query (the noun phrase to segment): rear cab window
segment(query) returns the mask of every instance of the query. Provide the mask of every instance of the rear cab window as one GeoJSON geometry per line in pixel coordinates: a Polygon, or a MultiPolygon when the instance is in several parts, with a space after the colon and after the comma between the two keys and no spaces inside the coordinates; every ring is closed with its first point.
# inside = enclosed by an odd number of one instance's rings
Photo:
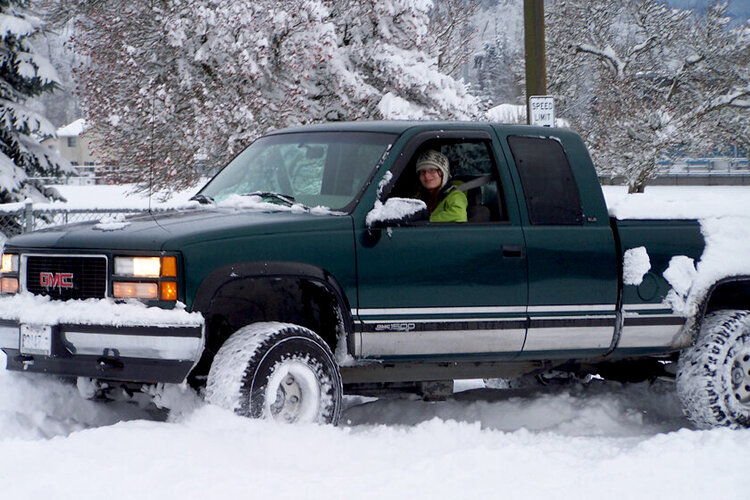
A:
{"type": "Polygon", "coordinates": [[[580,194],[565,152],[559,141],[551,138],[524,136],[511,136],[507,138],[520,178],[531,225],[583,225],[584,217],[580,194]]]}

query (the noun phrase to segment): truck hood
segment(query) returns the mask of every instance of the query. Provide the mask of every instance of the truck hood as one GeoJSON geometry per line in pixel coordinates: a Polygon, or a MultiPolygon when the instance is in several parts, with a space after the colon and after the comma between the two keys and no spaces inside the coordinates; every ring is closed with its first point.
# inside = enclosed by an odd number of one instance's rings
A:
{"type": "Polygon", "coordinates": [[[87,222],[53,227],[14,237],[6,242],[6,248],[106,249],[176,250],[187,244],[245,236],[295,232],[319,231],[347,224],[351,227],[350,217],[341,214],[320,212],[260,211],[256,209],[235,208],[199,207],[189,209],[158,212],[127,217],[117,222],[87,222]]]}

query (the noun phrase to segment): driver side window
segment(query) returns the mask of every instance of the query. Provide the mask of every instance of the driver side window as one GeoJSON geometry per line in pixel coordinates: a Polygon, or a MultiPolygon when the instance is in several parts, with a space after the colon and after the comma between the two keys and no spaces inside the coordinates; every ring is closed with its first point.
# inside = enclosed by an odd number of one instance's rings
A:
{"type": "Polygon", "coordinates": [[[427,151],[436,151],[447,159],[449,174],[448,182],[458,190],[465,194],[467,202],[466,213],[468,223],[488,223],[508,221],[501,189],[499,189],[497,171],[488,141],[436,140],[429,140],[420,145],[401,173],[388,197],[417,198],[420,194],[420,187],[424,188],[417,169],[418,160],[427,151]]]}

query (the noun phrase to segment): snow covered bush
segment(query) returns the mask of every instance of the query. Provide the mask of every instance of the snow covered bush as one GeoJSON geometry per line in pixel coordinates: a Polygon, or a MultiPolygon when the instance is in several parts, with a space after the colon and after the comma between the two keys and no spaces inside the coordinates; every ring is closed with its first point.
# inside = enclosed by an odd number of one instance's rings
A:
{"type": "Polygon", "coordinates": [[[43,117],[26,106],[26,101],[30,98],[54,90],[58,80],[57,74],[46,59],[34,53],[29,44],[30,39],[42,29],[42,21],[25,10],[30,2],[22,0],[6,0],[0,2],[0,203],[20,201],[28,197],[35,199],[44,199],[42,183],[29,177],[55,176],[70,168],[69,163],[60,157],[58,153],[41,145],[39,141],[41,137],[55,134],[55,128],[43,117]]]}
{"type": "Polygon", "coordinates": [[[716,147],[731,145],[747,146],[750,130],[750,27],[729,27],[725,3],[715,3],[703,14],[672,8],[656,0],[618,0],[604,3],[592,0],[570,0],[553,4],[547,13],[549,89],[557,98],[559,110],[585,138],[600,173],[625,177],[632,192],[642,192],[646,182],[656,174],[657,161],[676,149],[705,153],[716,147]]]}

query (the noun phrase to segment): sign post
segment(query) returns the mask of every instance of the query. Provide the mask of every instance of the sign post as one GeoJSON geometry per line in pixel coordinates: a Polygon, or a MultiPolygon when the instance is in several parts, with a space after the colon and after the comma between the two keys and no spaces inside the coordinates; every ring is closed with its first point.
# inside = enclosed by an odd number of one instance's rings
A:
{"type": "Polygon", "coordinates": [[[530,118],[529,123],[532,125],[539,126],[554,127],[555,122],[554,99],[552,96],[529,96],[529,108],[530,118]]]}

